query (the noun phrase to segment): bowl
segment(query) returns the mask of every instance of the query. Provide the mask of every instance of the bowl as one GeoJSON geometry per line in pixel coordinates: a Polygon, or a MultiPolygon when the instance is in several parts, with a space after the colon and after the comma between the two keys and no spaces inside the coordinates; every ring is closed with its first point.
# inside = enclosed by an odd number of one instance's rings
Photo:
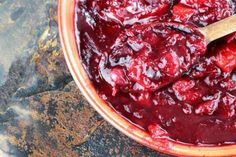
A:
{"type": "Polygon", "coordinates": [[[105,102],[99,97],[96,91],[88,77],[82,65],[78,51],[80,46],[77,46],[75,32],[75,12],[76,4],[77,0],[58,0],[58,17],[60,38],[62,47],[67,64],[72,75],[75,81],[82,93],[88,101],[93,107],[103,118],[120,131],[132,139],[136,141],[141,144],[158,151],[169,154],[179,156],[228,156],[232,156],[236,155],[236,145],[222,146],[199,146],[182,143],[177,142],[170,139],[164,139],[154,140],[148,133],[136,126],[126,119],[119,114],[114,110],[105,102]]]}

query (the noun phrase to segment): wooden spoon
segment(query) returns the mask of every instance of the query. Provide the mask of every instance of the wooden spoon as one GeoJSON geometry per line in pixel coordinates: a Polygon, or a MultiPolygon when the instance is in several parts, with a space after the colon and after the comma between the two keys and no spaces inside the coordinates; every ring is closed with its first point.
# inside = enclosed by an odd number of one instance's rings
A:
{"type": "Polygon", "coordinates": [[[200,27],[198,28],[187,25],[181,23],[173,22],[164,22],[160,23],[158,22],[153,24],[153,26],[161,25],[164,26],[172,28],[186,33],[191,33],[198,34],[204,37],[204,41],[206,42],[206,46],[211,42],[215,40],[230,34],[234,32],[236,32],[236,14],[229,17],[214,23],[204,27],[200,27]]]}
{"type": "Polygon", "coordinates": [[[236,15],[234,15],[217,22],[216,22],[205,27],[199,28],[198,29],[205,37],[207,44],[208,44],[213,41],[220,38],[225,36],[234,32],[236,32],[236,15]]]}

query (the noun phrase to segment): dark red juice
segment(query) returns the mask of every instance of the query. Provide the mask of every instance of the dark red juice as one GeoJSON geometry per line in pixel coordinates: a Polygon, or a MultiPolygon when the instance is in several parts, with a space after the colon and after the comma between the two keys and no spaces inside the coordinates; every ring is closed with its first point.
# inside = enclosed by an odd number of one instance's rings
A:
{"type": "Polygon", "coordinates": [[[83,62],[84,67],[95,87],[99,95],[103,99],[119,113],[131,121],[151,134],[154,139],[163,138],[170,138],[177,141],[194,144],[211,144],[215,145],[232,144],[236,142],[236,38],[236,34],[232,34],[216,41],[207,46],[203,36],[198,32],[196,28],[205,26],[235,14],[236,9],[234,0],[105,0],[79,0],[77,6],[76,18],[77,32],[77,40],[80,56],[83,62]],[[180,27],[174,27],[168,24],[173,22],[180,27]]]}

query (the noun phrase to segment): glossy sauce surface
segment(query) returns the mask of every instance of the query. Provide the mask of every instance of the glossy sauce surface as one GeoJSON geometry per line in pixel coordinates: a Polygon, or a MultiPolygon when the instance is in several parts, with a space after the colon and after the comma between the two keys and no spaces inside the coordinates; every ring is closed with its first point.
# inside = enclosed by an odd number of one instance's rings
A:
{"type": "Polygon", "coordinates": [[[195,28],[204,26],[222,19],[235,13],[235,2],[230,0],[121,0],[79,0],[76,13],[77,37],[80,55],[84,63],[84,67],[102,99],[103,99],[118,112],[131,121],[151,134],[153,138],[171,138],[177,141],[195,144],[212,144],[216,145],[227,144],[231,144],[236,142],[236,65],[236,35],[232,34],[206,46],[203,36],[195,28]],[[179,23],[173,26],[169,22],[179,23]]]}

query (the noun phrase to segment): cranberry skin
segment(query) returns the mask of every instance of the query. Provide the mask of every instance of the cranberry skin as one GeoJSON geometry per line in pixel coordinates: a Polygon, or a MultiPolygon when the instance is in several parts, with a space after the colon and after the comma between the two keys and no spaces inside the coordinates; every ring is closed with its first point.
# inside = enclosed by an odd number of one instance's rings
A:
{"type": "Polygon", "coordinates": [[[215,57],[214,56],[209,58],[206,57],[202,57],[199,61],[198,63],[193,66],[189,75],[192,78],[196,79],[200,79],[203,78],[201,79],[208,77],[213,79],[217,78],[222,75],[224,75],[221,73],[223,73],[220,68],[216,65],[214,59],[215,61],[215,57]]]}
{"type": "Polygon", "coordinates": [[[229,119],[227,118],[231,118],[235,115],[236,103],[236,97],[229,93],[226,93],[221,99],[221,101],[219,105],[218,114],[222,116],[224,118],[229,119]]]}
{"type": "Polygon", "coordinates": [[[206,100],[202,103],[198,105],[198,106],[195,110],[196,115],[197,114],[206,115],[213,115],[214,113],[217,109],[219,104],[221,93],[220,91],[219,93],[217,93],[212,97],[210,97],[210,100],[206,100]]]}
{"type": "Polygon", "coordinates": [[[151,19],[160,19],[160,17],[166,14],[169,10],[171,8],[172,2],[171,0],[105,0],[107,1],[101,0],[97,0],[95,1],[91,0],[87,3],[91,3],[90,6],[90,10],[93,10],[94,14],[106,21],[109,22],[120,24],[124,26],[129,25],[140,22],[145,21],[146,18],[150,20],[151,19]]]}
{"type": "Polygon", "coordinates": [[[205,26],[212,23],[233,15],[235,12],[235,3],[231,0],[181,0],[178,4],[173,7],[173,20],[178,22],[182,22],[193,23],[196,25],[201,26],[205,26]]]}
{"type": "Polygon", "coordinates": [[[152,97],[150,93],[148,92],[141,92],[137,93],[129,93],[129,96],[138,104],[145,108],[149,108],[152,107],[152,103],[151,101],[152,97]]]}
{"type": "Polygon", "coordinates": [[[176,93],[180,93],[189,91],[190,90],[196,85],[195,82],[195,81],[188,79],[182,79],[174,83],[173,88],[173,89],[176,93]]]}
{"type": "Polygon", "coordinates": [[[111,79],[115,84],[119,86],[123,86],[127,84],[127,80],[124,72],[122,68],[116,67],[112,69],[110,75],[111,79]]]}
{"type": "Polygon", "coordinates": [[[197,103],[201,102],[202,98],[209,90],[206,88],[204,83],[198,81],[192,80],[189,78],[182,78],[174,83],[172,87],[173,90],[175,95],[178,100],[192,105],[196,105],[197,103]]]}
{"type": "Polygon", "coordinates": [[[236,69],[236,41],[231,41],[233,42],[228,43],[225,45],[216,50],[216,61],[215,61],[218,66],[225,72],[231,72],[235,67],[236,69]]]}
{"type": "Polygon", "coordinates": [[[165,138],[169,137],[168,132],[162,128],[157,124],[153,124],[151,125],[150,126],[149,124],[148,129],[153,138],[156,139],[165,138]]]}
{"type": "Polygon", "coordinates": [[[177,29],[170,26],[157,23],[152,23],[148,25],[137,25],[127,30],[119,36],[113,46],[113,50],[109,52],[113,57],[113,51],[116,55],[118,49],[119,53],[125,55],[117,55],[111,59],[109,64],[112,65],[116,64],[121,61],[127,53],[130,59],[124,64],[120,64],[120,66],[123,66],[126,71],[129,82],[135,86],[129,91],[141,91],[139,90],[148,91],[154,91],[169,84],[181,76],[184,72],[188,71],[190,67],[199,57],[205,53],[206,47],[204,37],[193,28],[189,29],[192,31],[191,34],[183,31],[182,32],[177,29]],[[119,62],[114,63],[113,60],[117,60],[119,62]],[[139,87],[137,89],[137,82],[139,87]]]}
{"type": "Polygon", "coordinates": [[[162,57],[161,57],[159,65],[159,67],[163,73],[164,73],[168,76],[173,77],[179,76],[180,74],[180,62],[181,62],[179,58],[176,53],[167,53],[162,57]]]}
{"type": "Polygon", "coordinates": [[[236,79],[236,75],[234,72],[234,74],[221,80],[220,83],[220,87],[221,87],[227,91],[232,91],[236,90],[236,82],[235,77],[236,79]]]}
{"type": "Polygon", "coordinates": [[[225,41],[228,43],[233,42],[236,38],[236,33],[231,33],[233,34],[228,35],[225,37],[225,41]]]}
{"type": "Polygon", "coordinates": [[[179,3],[181,4],[179,4],[173,7],[173,17],[174,21],[181,22],[183,21],[186,22],[190,20],[192,16],[196,14],[198,12],[194,9],[189,7],[187,7],[183,4],[179,3]]]}
{"type": "Polygon", "coordinates": [[[155,93],[153,97],[152,96],[153,105],[158,107],[159,106],[164,106],[168,105],[169,106],[176,105],[177,102],[174,100],[174,98],[169,92],[165,91],[159,91],[155,92],[155,93]]]}

